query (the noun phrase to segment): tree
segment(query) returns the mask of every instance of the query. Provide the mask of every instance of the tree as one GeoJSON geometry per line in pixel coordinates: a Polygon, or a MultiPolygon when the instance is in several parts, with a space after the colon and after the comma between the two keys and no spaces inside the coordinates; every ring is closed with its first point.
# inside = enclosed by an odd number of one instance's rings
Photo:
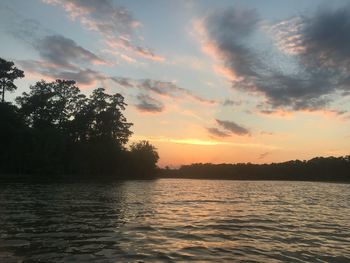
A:
{"type": "Polygon", "coordinates": [[[20,172],[22,162],[21,161],[23,154],[23,150],[25,146],[23,142],[23,134],[25,131],[25,126],[18,112],[18,108],[16,106],[6,103],[0,103],[0,136],[1,140],[0,155],[0,173],[4,173],[16,171],[16,172],[20,172]]]}
{"type": "MultiPolygon", "coordinates": [[[[76,82],[72,80],[62,80],[58,79],[52,82],[47,82],[43,80],[39,81],[30,87],[30,92],[25,92],[20,96],[16,98],[16,102],[20,106],[20,110],[28,126],[32,128],[39,129],[56,128],[69,134],[72,138],[79,137],[76,133],[79,129],[77,127],[76,119],[85,114],[86,107],[88,103],[88,98],[80,92],[80,89],[76,86],[76,82]]],[[[82,129],[86,131],[88,129],[85,125],[82,129]]]]}
{"type": "Polygon", "coordinates": [[[128,142],[128,138],[131,136],[132,132],[129,130],[133,123],[128,123],[125,117],[122,112],[125,108],[126,104],[122,95],[118,94],[110,95],[105,93],[103,88],[99,88],[94,90],[90,98],[89,105],[88,103],[89,112],[93,114],[93,117],[91,125],[91,140],[108,141],[114,141],[119,142],[120,146],[124,145],[128,142]]]}
{"type": "Polygon", "coordinates": [[[34,85],[30,86],[30,93],[23,92],[22,96],[16,98],[16,102],[21,106],[21,111],[29,125],[34,128],[51,127],[55,127],[62,130],[68,129],[69,124],[81,109],[86,99],[85,95],[81,94],[79,88],[75,86],[75,81],[67,80],[57,80],[53,82],[47,82],[43,80],[38,82],[34,85]]]}
{"type": "Polygon", "coordinates": [[[85,102],[81,109],[72,121],[70,130],[72,135],[73,140],[80,153],[81,151],[80,160],[76,163],[85,163],[84,167],[78,168],[92,174],[119,174],[125,162],[124,158],[126,150],[124,146],[128,141],[128,139],[132,133],[130,130],[132,123],[128,123],[122,112],[125,108],[126,104],[123,96],[117,93],[112,95],[106,94],[104,88],[97,88],[85,102]]]}
{"type": "Polygon", "coordinates": [[[15,67],[13,62],[4,60],[5,59],[0,58],[0,85],[2,96],[2,101],[4,104],[5,100],[5,91],[13,91],[17,89],[17,88],[13,83],[15,79],[24,77],[24,72],[15,67]]]}
{"type": "Polygon", "coordinates": [[[130,129],[132,124],[128,122],[122,112],[125,108],[126,104],[122,95],[118,94],[106,94],[104,88],[99,88],[93,91],[90,97],[86,97],[75,85],[75,81],[59,80],[50,83],[43,80],[31,86],[30,91],[15,99],[19,106],[19,110],[26,124],[33,132],[33,164],[37,163],[35,170],[41,172],[52,170],[84,171],[84,173],[97,174],[115,173],[117,165],[121,163],[125,150],[124,146],[132,133],[130,129]],[[46,168],[40,170],[36,168],[46,168]]]}
{"type": "Polygon", "coordinates": [[[159,159],[159,156],[155,147],[147,141],[142,141],[135,143],[131,144],[130,149],[131,158],[133,162],[133,166],[135,171],[137,175],[142,175],[140,174],[154,176],[154,173],[156,169],[156,164],[159,159]]]}
{"type": "MultiPolygon", "coordinates": [[[[28,91],[16,98],[16,106],[9,103],[0,103],[0,134],[4,144],[0,149],[0,173],[15,173],[48,175],[57,174],[78,174],[86,176],[118,176],[122,178],[138,177],[146,174],[153,176],[159,157],[155,147],[146,141],[132,144],[129,152],[125,147],[131,134],[130,128],[133,124],[128,122],[123,113],[127,105],[122,94],[107,94],[104,88],[95,89],[89,97],[83,95],[73,80],[56,80],[52,82],[42,80],[30,86],[28,91]]],[[[12,62],[1,60],[1,83],[3,91],[16,89],[12,82],[18,77],[24,76],[22,71],[15,68],[12,62]]]]}

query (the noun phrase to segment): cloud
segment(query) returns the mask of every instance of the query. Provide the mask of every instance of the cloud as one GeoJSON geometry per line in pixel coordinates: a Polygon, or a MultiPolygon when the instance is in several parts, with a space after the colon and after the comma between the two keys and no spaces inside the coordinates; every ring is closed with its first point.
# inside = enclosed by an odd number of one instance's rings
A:
{"type": "Polygon", "coordinates": [[[223,137],[228,137],[231,135],[229,134],[224,131],[219,130],[218,128],[212,127],[211,128],[207,128],[207,130],[210,134],[215,136],[216,137],[220,137],[225,138],[223,137]]]}
{"type": "Polygon", "coordinates": [[[277,32],[276,44],[288,54],[286,58],[274,51],[272,45],[269,50],[261,46],[252,44],[257,35],[263,33],[262,21],[255,10],[247,10],[236,8],[232,8],[213,12],[201,20],[199,28],[206,39],[202,49],[209,54],[223,61],[225,70],[229,70],[233,88],[252,93],[263,95],[266,99],[266,107],[270,109],[299,110],[318,110],[327,108],[336,97],[338,92],[350,90],[349,79],[350,73],[350,5],[333,10],[322,9],[309,16],[302,16],[281,22],[274,26],[270,32],[277,32]],[[270,56],[263,55],[274,53],[270,56]]]}
{"type": "Polygon", "coordinates": [[[291,119],[295,116],[294,112],[290,111],[288,111],[281,109],[262,109],[257,112],[257,114],[263,115],[265,117],[277,118],[288,119],[286,118],[291,119]]]}
{"type": "Polygon", "coordinates": [[[135,105],[138,110],[142,112],[157,113],[159,113],[163,111],[164,109],[164,105],[159,101],[155,99],[148,95],[142,94],[137,95],[138,103],[135,105]]]}
{"type": "Polygon", "coordinates": [[[155,54],[154,51],[149,48],[146,48],[139,45],[134,45],[127,37],[121,36],[115,39],[110,39],[106,41],[107,46],[111,48],[111,49],[120,48],[130,51],[139,56],[148,59],[155,61],[163,61],[166,59],[163,57],[155,54]]]}
{"type": "Polygon", "coordinates": [[[179,97],[186,96],[190,98],[200,102],[212,104],[216,101],[204,99],[200,97],[195,95],[188,90],[185,89],[177,86],[177,85],[172,82],[160,81],[158,80],[146,79],[141,81],[138,85],[141,88],[158,94],[159,95],[165,95],[171,97],[179,97]]]}
{"type": "Polygon", "coordinates": [[[145,89],[146,90],[151,91],[160,95],[164,95],[175,96],[179,93],[187,92],[187,91],[181,88],[177,87],[174,83],[170,82],[159,81],[159,80],[146,79],[141,81],[138,85],[141,89],[145,89]]]}
{"type": "Polygon", "coordinates": [[[271,152],[265,152],[261,154],[258,156],[259,161],[260,160],[263,159],[267,156],[271,154],[271,152]]]}
{"type": "Polygon", "coordinates": [[[134,43],[136,41],[135,36],[135,29],[140,27],[141,23],[135,19],[131,13],[126,8],[116,5],[110,0],[101,0],[97,1],[91,0],[42,0],[44,3],[54,5],[61,6],[69,15],[72,20],[78,20],[82,25],[82,26],[88,30],[98,32],[104,39],[105,43],[112,53],[115,48],[119,47],[127,50],[138,56],[155,61],[163,61],[164,57],[155,54],[153,50],[134,43]]]}
{"type": "Polygon", "coordinates": [[[348,68],[350,61],[350,5],[334,10],[326,9],[321,9],[312,17],[308,17],[304,18],[304,25],[301,30],[302,38],[301,45],[304,46],[303,58],[305,59],[304,64],[314,66],[316,62],[319,66],[326,67],[339,67],[339,66],[348,68]]]}
{"type": "Polygon", "coordinates": [[[215,100],[205,99],[199,96],[195,95],[190,91],[186,89],[177,86],[175,83],[171,82],[157,80],[149,79],[145,79],[137,80],[129,78],[119,77],[112,77],[111,80],[121,86],[125,88],[132,88],[130,87],[136,88],[144,92],[151,92],[156,95],[160,96],[164,96],[174,98],[188,98],[196,101],[201,103],[210,104],[215,104],[216,102],[215,100]]]}
{"type": "Polygon", "coordinates": [[[44,27],[44,26],[34,19],[30,19],[26,18],[9,8],[5,8],[6,14],[3,18],[1,15],[1,23],[4,23],[6,28],[6,32],[31,47],[39,53],[40,57],[50,63],[59,65],[65,68],[73,68],[77,65],[82,64],[108,64],[105,60],[99,56],[76,43],[74,40],[53,32],[44,27]]]}
{"type": "Polygon", "coordinates": [[[48,80],[54,80],[58,78],[63,79],[75,80],[80,87],[94,86],[99,81],[104,81],[107,77],[103,74],[88,67],[97,64],[108,64],[103,58],[77,44],[74,40],[55,33],[47,29],[34,19],[27,19],[12,9],[6,8],[7,14],[1,21],[5,18],[6,29],[8,33],[34,49],[39,54],[40,58],[36,60],[19,60],[15,61],[32,77],[37,78],[42,78],[48,80]]]}
{"type": "Polygon", "coordinates": [[[234,76],[253,76],[256,74],[253,69],[258,62],[254,52],[246,46],[246,42],[249,37],[256,29],[259,20],[258,15],[255,10],[247,10],[232,8],[227,8],[227,9],[214,12],[201,21],[200,29],[207,40],[204,49],[207,53],[224,60],[225,64],[225,69],[229,69],[234,76]]]}
{"type": "Polygon", "coordinates": [[[135,84],[133,82],[131,79],[123,77],[111,77],[111,80],[120,86],[126,88],[133,88],[135,84]]]}
{"type": "Polygon", "coordinates": [[[248,135],[250,134],[249,130],[239,125],[232,121],[228,121],[220,120],[216,119],[216,121],[221,127],[230,132],[233,134],[240,135],[248,135]]]}
{"type": "Polygon", "coordinates": [[[81,24],[90,30],[97,31],[104,34],[109,37],[113,37],[120,34],[131,34],[134,29],[141,24],[137,21],[136,21],[128,10],[122,7],[115,6],[111,0],[101,0],[97,1],[91,0],[43,0],[44,3],[62,6],[72,20],[79,20],[81,24]]]}
{"type": "Polygon", "coordinates": [[[183,100],[192,100],[198,103],[210,105],[216,105],[217,101],[203,98],[194,94],[190,91],[186,89],[180,87],[173,82],[156,80],[152,79],[135,79],[115,76],[109,79],[118,85],[118,86],[128,90],[135,89],[143,94],[152,94],[147,96],[143,95],[139,95],[137,100],[141,101],[136,106],[139,110],[153,112],[153,113],[162,112],[166,107],[159,101],[165,98],[169,98],[183,100]]]}
{"type": "Polygon", "coordinates": [[[58,79],[75,80],[80,87],[86,87],[95,85],[97,81],[102,81],[108,78],[105,75],[97,71],[90,69],[85,69],[77,68],[73,70],[66,70],[55,63],[51,63],[46,61],[26,60],[19,60],[15,62],[23,67],[23,70],[31,74],[37,75],[41,78],[43,78],[51,80],[58,79]]]}
{"type": "Polygon", "coordinates": [[[63,71],[59,72],[56,74],[54,74],[55,78],[62,79],[74,80],[82,85],[86,85],[88,86],[93,84],[97,81],[100,81],[105,79],[106,77],[102,74],[100,72],[89,69],[81,69],[78,71],[73,72],[69,71],[63,71]]]}
{"type": "Polygon", "coordinates": [[[304,49],[302,45],[302,35],[300,32],[303,26],[303,22],[301,18],[302,17],[294,16],[287,19],[281,21],[271,26],[266,26],[266,31],[271,35],[275,42],[275,44],[279,50],[287,54],[294,55],[301,53],[304,49]]]}
{"type": "Polygon", "coordinates": [[[263,135],[267,135],[271,136],[275,134],[276,133],[265,131],[261,131],[260,134],[263,135]]]}
{"type": "Polygon", "coordinates": [[[60,35],[50,35],[41,39],[37,39],[33,44],[35,48],[39,53],[41,57],[51,63],[53,63],[63,67],[70,68],[74,67],[72,63],[79,63],[102,64],[107,64],[104,60],[96,55],[90,51],[76,44],[73,40],[60,35]]]}
{"type": "Polygon", "coordinates": [[[274,92],[269,91],[270,96],[280,97],[280,104],[294,100],[294,108],[299,109],[320,109],[324,108],[332,102],[337,92],[348,92],[350,88],[348,80],[350,76],[350,5],[348,5],[337,9],[321,8],[311,15],[305,16],[295,17],[285,21],[283,27],[279,25],[275,26],[275,34],[280,35],[282,39],[288,39],[288,43],[279,40],[277,44],[286,51],[295,55],[295,59],[298,61],[299,73],[297,76],[279,76],[276,79],[286,91],[284,97],[274,92]],[[281,32],[287,31],[286,36],[281,32]]]}
{"type": "Polygon", "coordinates": [[[232,134],[239,135],[250,135],[250,131],[247,129],[231,121],[227,121],[216,119],[217,124],[222,128],[226,131],[224,131],[215,127],[207,128],[207,130],[210,134],[215,136],[216,137],[228,137],[232,135],[232,134]]]}
{"type": "Polygon", "coordinates": [[[223,104],[221,105],[226,106],[238,106],[242,104],[242,101],[237,101],[229,99],[227,99],[221,103],[223,104]]]}

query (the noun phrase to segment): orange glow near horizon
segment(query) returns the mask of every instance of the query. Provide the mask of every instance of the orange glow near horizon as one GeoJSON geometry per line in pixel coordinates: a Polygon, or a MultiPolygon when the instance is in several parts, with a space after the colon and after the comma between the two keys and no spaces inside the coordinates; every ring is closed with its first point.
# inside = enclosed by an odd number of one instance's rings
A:
{"type": "Polygon", "coordinates": [[[270,10],[264,1],[175,1],[165,1],[157,0],[146,8],[137,1],[81,1],[55,0],[23,1],[2,0],[0,4],[0,19],[3,30],[0,52],[0,57],[14,62],[17,67],[24,71],[25,77],[14,82],[18,89],[13,92],[6,92],[6,101],[15,103],[15,98],[28,91],[30,86],[41,80],[52,82],[57,78],[74,80],[85,96],[89,97],[93,90],[102,87],[109,94],[121,93],[126,106],[120,110],[127,122],[132,123],[130,143],[146,140],[156,147],[160,157],[158,165],[174,167],[192,163],[236,163],[240,162],[263,163],[310,159],[317,156],[350,155],[350,37],[343,32],[350,32],[350,24],[345,16],[338,20],[340,14],[350,14],[350,5],[344,5],[342,1],[328,1],[329,9],[324,9],[318,1],[290,1],[286,4],[274,4],[270,10]]]}

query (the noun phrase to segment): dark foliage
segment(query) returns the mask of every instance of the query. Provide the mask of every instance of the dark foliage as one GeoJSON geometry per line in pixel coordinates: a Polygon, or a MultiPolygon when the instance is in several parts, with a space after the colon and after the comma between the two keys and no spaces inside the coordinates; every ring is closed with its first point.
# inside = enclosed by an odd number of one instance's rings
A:
{"type": "Polygon", "coordinates": [[[253,180],[294,180],[317,181],[350,181],[350,156],[344,157],[319,157],[306,161],[295,160],[281,163],[261,164],[242,163],[234,164],[200,164],[185,165],[176,170],[166,169],[161,172],[161,177],[184,178],[213,179],[253,180]]]}
{"type": "Polygon", "coordinates": [[[137,174],[144,174],[145,176],[149,176],[149,171],[155,171],[156,167],[156,164],[159,158],[156,148],[147,141],[142,141],[140,142],[131,144],[130,151],[130,158],[133,162],[131,163],[142,164],[144,165],[140,166],[133,168],[137,170],[137,174]]]}
{"type": "Polygon", "coordinates": [[[113,95],[107,94],[103,88],[98,88],[88,97],[81,93],[74,81],[60,80],[48,82],[42,80],[31,86],[28,93],[24,92],[21,96],[16,98],[17,106],[4,102],[0,103],[0,134],[1,138],[0,157],[0,174],[51,175],[76,175],[97,178],[145,178],[152,178],[155,173],[158,156],[155,148],[150,144],[144,141],[132,144],[130,150],[125,147],[132,133],[130,129],[133,124],[128,122],[123,114],[126,106],[123,96],[117,93],[113,95]]]}
{"type": "Polygon", "coordinates": [[[5,101],[5,91],[13,91],[17,89],[17,88],[13,83],[15,79],[24,77],[24,71],[20,70],[15,67],[13,62],[4,60],[5,59],[0,58],[0,87],[1,89],[0,94],[2,95],[2,99],[1,100],[3,104],[5,101]]]}

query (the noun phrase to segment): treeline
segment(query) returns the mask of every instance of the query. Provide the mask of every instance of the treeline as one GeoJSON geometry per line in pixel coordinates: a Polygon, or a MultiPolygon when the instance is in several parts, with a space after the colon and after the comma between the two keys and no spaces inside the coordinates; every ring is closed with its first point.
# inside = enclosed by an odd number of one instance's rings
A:
{"type": "Polygon", "coordinates": [[[148,178],[154,177],[159,156],[154,146],[146,141],[134,143],[128,148],[126,146],[132,133],[130,129],[133,124],[128,122],[123,113],[126,106],[123,96],[117,93],[112,95],[106,93],[103,88],[95,89],[89,97],[82,94],[74,81],[66,80],[57,80],[52,82],[40,81],[29,87],[29,92],[25,92],[15,99],[15,104],[5,102],[5,92],[15,90],[14,79],[25,77],[24,73],[15,67],[13,63],[0,58],[0,80],[2,100],[0,104],[0,175],[41,175],[45,176],[60,175],[73,175],[98,178],[98,177],[129,178],[137,177],[148,178]]]}
{"type": "Polygon", "coordinates": [[[178,169],[163,169],[161,172],[161,177],[174,178],[208,179],[219,179],[242,180],[289,180],[312,181],[342,181],[340,182],[350,181],[350,156],[343,157],[319,157],[306,161],[302,161],[298,160],[279,163],[263,164],[240,163],[236,164],[212,164],[208,163],[204,164],[200,163],[182,166],[178,169]]]}

